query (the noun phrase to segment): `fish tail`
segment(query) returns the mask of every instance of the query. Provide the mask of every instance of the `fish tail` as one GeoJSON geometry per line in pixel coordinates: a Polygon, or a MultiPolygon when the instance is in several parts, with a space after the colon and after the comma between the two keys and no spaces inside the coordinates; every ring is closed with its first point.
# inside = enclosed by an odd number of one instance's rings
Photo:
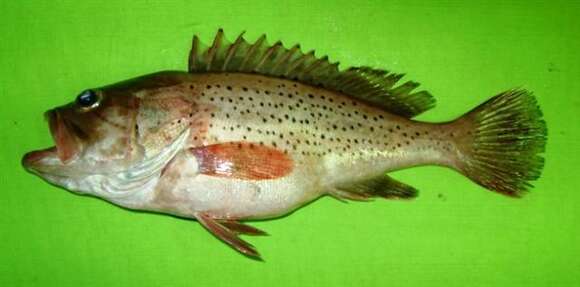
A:
{"type": "Polygon", "coordinates": [[[512,197],[520,197],[533,186],[528,182],[535,180],[540,176],[544,163],[544,159],[540,154],[544,152],[546,143],[547,129],[535,97],[529,92],[525,90],[509,90],[490,99],[458,119],[454,124],[456,131],[462,136],[456,137],[455,144],[459,152],[458,160],[455,167],[472,180],[482,186],[493,191],[512,197]]]}

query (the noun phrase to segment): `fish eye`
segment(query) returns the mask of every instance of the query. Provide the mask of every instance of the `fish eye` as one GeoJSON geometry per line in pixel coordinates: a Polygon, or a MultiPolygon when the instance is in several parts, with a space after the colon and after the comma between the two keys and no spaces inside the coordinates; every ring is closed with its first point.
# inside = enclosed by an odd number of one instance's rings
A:
{"type": "Polygon", "coordinates": [[[93,108],[97,106],[99,102],[99,98],[97,94],[92,90],[86,90],[77,96],[76,101],[77,105],[78,105],[83,108],[93,108]]]}

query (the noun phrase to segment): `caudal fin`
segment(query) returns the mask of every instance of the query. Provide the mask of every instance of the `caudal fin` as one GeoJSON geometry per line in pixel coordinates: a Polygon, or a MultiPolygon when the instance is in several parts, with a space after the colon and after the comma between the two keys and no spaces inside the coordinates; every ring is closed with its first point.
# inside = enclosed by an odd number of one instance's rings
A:
{"type": "Polygon", "coordinates": [[[519,197],[532,186],[529,182],[535,180],[540,176],[545,161],[540,155],[545,149],[547,131],[545,122],[542,118],[542,114],[533,95],[529,92],[524,90],[510,90],[495,96],[460,118],[457,122],[467,128],[467,136],[461,144],[462,156],[461,163],[458,167],[463,173],[477,183],[491,190],[513,197],[519,197]]]}

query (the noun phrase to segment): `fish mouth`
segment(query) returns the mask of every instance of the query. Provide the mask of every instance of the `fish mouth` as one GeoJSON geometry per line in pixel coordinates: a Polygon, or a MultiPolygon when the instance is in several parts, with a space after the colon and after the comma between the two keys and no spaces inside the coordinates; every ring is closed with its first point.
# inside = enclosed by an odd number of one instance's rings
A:
{"type": "Polygon", "coordinates": [[[79,137],[75,134],[78,129],[74,124],[64,118],[56,109],[46,111],[45,116],[48,121],[50,132],[54,141],[55,145],[51,147],[26,153],[23,157],[22,164],[26,169],[40,172],[51,166],[65,165],[73,160],[78,155],[81,148],[81,143],[79,137]]]}

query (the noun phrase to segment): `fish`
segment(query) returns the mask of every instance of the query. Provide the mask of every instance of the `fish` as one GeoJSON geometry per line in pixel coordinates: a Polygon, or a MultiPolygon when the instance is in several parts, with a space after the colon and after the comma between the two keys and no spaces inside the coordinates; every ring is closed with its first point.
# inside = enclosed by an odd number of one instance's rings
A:
{"type": "Polygon", "coordinates": [[[435,106],[434,97],[413,81],[402,82],[403,74],[365,66],[342,69],[327,57],[316,57],[314,51],[304,52],[298,44],[287,48],[279,41],[270,46],[264,34],[251,44],[242,33],[232,43],[226,39],[223,30],[219,29],[210,47],[203,45],[197,35],[193,36],[187,71],[161,71],[102,87],[84,90],[70,103],[48,110],[45,114],[55,146],[26,153],[21,161],[25,169],[50,183],[76,193],[96,197],[125,208],[166,214],[196,220],[213,235],[249,258],[262,260],[255,246],[240,237],[244,235],[267,235],[263,231],[249,225],[248,221],[281,217],[322,196],[330,196],[342,201],[370,201],[376,198],[410,200],[418,196],[417,189],[390,176],[389,172],[418,166],[433,165],[451,168],[488,190],[514,198],[522,197],[534,186],[530,183],[540,177],[544,162],[547,128],[537,101],[532,92],[522,89],[513,89],[501,92],[454,120],[436,123],[420,121],[413,118],[435,106]]]}

